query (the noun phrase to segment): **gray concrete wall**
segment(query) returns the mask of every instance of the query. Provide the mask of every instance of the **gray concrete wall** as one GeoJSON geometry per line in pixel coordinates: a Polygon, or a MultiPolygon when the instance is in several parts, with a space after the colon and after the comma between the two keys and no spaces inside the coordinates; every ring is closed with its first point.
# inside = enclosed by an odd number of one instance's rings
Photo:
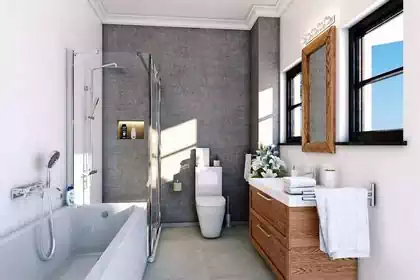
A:
{"type": "Polygon", "coordinates": [[[147,200],[149,196],[149,192],[146,188],[146,184],[148,176],[148,132],[146,128],[145,133],[145,140],[117,140],[117,124],[119,120],[144,120],[147,128],[149,117],[149,86],[148,71],[143,65],[136,53],[111,52],[105,53],[103,59],[104,63],[115,62],[126,68],[122,71],[117,69],[105,69],[103,79],[103,98],[102,102],[103,112],[103,198],[104,202],[114,202],[147,200]]]}
{"type": "MultiPolygon", "coordinates": [[[[162,187],[162,220],[168,223],[197,221],[195,206],[194,161],[190,155],[194,147],[210,147],[213,158],[218,157],[223,165],[223,194],[230,196],[232,217],[235,221],[248,220],[248,187],[243,178],[244,154],[249,151],[250,143],[250,34],[246,31],[239,31],[175,28],[105,25],[103,32],[103,52],[147,52],[152,54],[161,73],[163,90],[162,97],[162,113],[161,122],[164,135],[162,149],[167,152],[163,154],[164,183],[162,187]],[[180,132],[183,125],[196,124],[196,143],[191,144],[186,140],[192,136],[180,132]],[[179,179],[183,184],[183,191],[179,193],[172,192],[173,179],[179,179]],[[170,151],[175,142],[176,146],[181,145],[179,150],[170,151]],[[189,144],[185,147],[181,147],[184,140],[189,144]],[[171,136],[171,130],[178,133],[171,136]]],[[[147,142],[114,141],[115,136],[111,131],[116,129],[116,118],[128,118],[141,119],[148,115],[148,99],[144,93],[140,82],[124,76],[117,76],[115,81],[104,81],[105,96],[111,96],[114,91],[129,92],[126,96],[130,103],[126,104],[120,99],[107,103],[104,109],[104,128],[109,127],[104,133],[104,145],[103,156],[105,173],[127,173],[126,181],[110,185],[104,180],[104,191],[105,201],[113,201],[130,197],[134,200],[141,197],[147,177],[147,142]],[[120,114],[114,118],[113,114],[120,114]]],[[[104,179],[110,177],[104,174],[104,179]]]]}
{"type": "Polygon", "coordinates": [[[273,144],[279,144],[279,96],[280,54],[280,18],[259,18],[251,31],[251,81],[251,98],[252,102],[251,109],[251,118],[250,145],[253,152],[258,148],[258,94],[262,91],[272,88],[273,92],[273,144]]]}

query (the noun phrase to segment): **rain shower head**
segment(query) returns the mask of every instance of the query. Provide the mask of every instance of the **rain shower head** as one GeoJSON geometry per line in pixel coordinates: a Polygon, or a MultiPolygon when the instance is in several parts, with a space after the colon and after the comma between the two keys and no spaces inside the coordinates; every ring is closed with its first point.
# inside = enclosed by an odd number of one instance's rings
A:
{"type": "Polygon", "coordinates": [[[54,151],[50,158],[48,162],[48,166],[47,164],[48,169],[51,169],[53,167],[60,157],[60,152],[58,151],[54,151]]]}
{"type": "Polygon", "coordinates": [[[121,66],[114,62],[110,62],[110,63],[105,64],[100,67],[101,68],[97,68],[94,70],[105,69],[106,69],[123,73],[125,73],[127,69],[121,66]]]}

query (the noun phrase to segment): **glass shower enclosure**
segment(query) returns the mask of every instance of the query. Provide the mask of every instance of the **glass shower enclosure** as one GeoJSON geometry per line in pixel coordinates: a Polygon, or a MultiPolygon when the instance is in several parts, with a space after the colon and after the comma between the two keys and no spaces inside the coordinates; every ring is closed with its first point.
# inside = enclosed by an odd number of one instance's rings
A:
{"type": "Polygon", "coordinates": [[[161,80],[159,72],[151,55],[139,52],[78,52],[66,50],[67,64],[67,186],[74,186],[76,204],[81,205],[99,203],[148,202],[148,245],[149,262],[154,260],[161,227],[161,124],[161,80]],[[122,137],[122,124],[129,129],[127,137],[122,137]],[[137,129],[133,134],[133,126],[137,129]]]}
{"type": "Polygon", "coordinates": [[[161,199],[160,195],[161,183],[161,80],[157,69],[154,63],[151,55],[146,55],[148,59],[149,69],[150,93],[150,113],[149,117],[150,121],[149,130],[149,178],[148,187],[150,191],[149,204],[149,215],[150,220],[149,225],[149,234],[150,238],[149,247],[150,253],[149,261],[154,261],[161,228],[161,214],[160,207],[161,199]]]}

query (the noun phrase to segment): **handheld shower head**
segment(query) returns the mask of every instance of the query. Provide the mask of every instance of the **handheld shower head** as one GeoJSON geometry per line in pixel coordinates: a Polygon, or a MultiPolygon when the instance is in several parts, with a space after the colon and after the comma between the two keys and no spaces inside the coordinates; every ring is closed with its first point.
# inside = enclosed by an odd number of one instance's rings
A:
{"type": "Polygon", "coordinates": [[[48,162],[48,166],[47,164],[48,169],[51,169],[53,167],[60,157],[60,152],[58,151],[54,151],[50,158],[48,162]]]}
{"type": "Polygon", "coordinates": [[[97,98],[95,100],[92,110],[92,116],[94,116],[95,112],[96,109],[99,104],[100,100],[97,96],[97,98]]]}

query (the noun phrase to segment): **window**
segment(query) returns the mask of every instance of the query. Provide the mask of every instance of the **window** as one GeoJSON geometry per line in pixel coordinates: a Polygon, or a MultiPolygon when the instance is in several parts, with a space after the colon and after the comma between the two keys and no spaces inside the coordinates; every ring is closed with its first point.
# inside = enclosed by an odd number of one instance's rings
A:
{"type": "Polygon", "coordinates": [[[287,84],[287,88],[286,92],[287,96],[287,128],[286,143],[301,143],[302,117],[302,82],[301,63],[290,69],[286,74],[287,84]]]}
{"type": "Polygon", "coordinates": [[[350,29],[349,35],[350,45],[350,142],[357,142],[365,144],[378,144],[399,143],[403,142],[403,0],[391,0],[386,4],[350,29]]]}
{"type": "Polygon", "coordinates": [[[273,115],[274,93],[273,88],[267,88],[267,89],[260,91],[258,95],[258,144],[267,146],[273,144],[273,115]]]}

